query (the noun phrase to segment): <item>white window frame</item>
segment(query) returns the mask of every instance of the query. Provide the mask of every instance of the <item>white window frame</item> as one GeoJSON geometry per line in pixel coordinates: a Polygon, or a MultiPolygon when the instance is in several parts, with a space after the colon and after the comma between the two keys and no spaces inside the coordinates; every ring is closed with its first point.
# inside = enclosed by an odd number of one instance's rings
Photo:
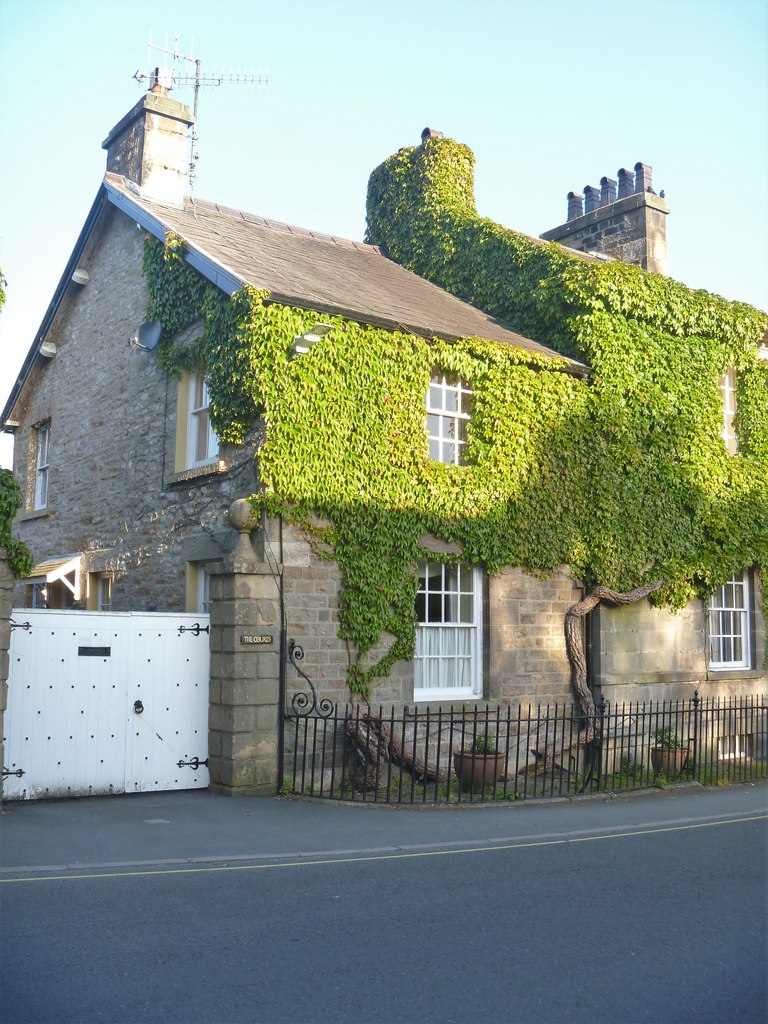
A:
{"type": "Polygon", "coordinates": [[[467,428],[470,418],[472,390],[466,383],[456,378],[443,374],[438,374],[432,378],[426,397],[426,409],[427,415],[426,426],[431,458],[435,461],[448,464],[463,465],[465,461],[467,442],[467,428]]]}
{"type": "Polygon", "coordinates": [[[753,757],[754,743],[754,735],[750,733],[738,733],[718,737],[717,744],[717,752],[718,760],[723,761],[732,760],[751,761],[753,757]]]}
{"type": "Polygon", "coordinates": [[[211,577],[209,571],[212,561],[191,560],[186,562],[186,589],[185,606],[188,613],[210,614],[211,599],[210,594],[210,583],[211,577]]]}
{"type": "Polygon", "coordinates": [[[111,611],[112,576],[108,575],[99,575],[97,582],[97,598],[96,602],[97,610],[101,612],[106,612],[111,611]]]}
{"type": "Polygon", "coordinates": [[[187,466],[191,468],[213,462],[218,458],[219,441],[210,424],[208,387],[204,374],[197,372],[189,372],[189,398],[187,428],[187,466]]]}
{"type": "Polygon", "coordinates": [[[483,573],[479,568],[457,563],[425,562],[419,566],[419,588],[417,602],[416,650],[414,660],[414,701],[456,701],[478,700],[482,698],[482,639],[483,573]]]}
{"type": "Polygon", "coordinates": [[[205,563],[197,563],[196,567],[197,575],[197,606],[196,611],[205,614],[210,614],[210,607],[211,603],[210,594],[210,577],[205,563]]]}
{"type": "Polygon", "coordinates": [[[721,436],[729,454],[736,454],[738,447],[738,439],[734,427],[734,420],[736,413],[735,370],[731,368],[721,376],[719,384],[722,399],[723,417],[721,436]]]}
{"type": "Polygon", "coordinates": [[[708,667],[714,670],[747,669],[751,668],[750,630],[751,593],[749,573],[743,572],[735,575],[711,594],[708,605],[707,627],[708,643],[708,667]]]}
{"type": "Polygon", "coordinates": [[[49,472],[50,424],[46,423],[37,427],[36,434],[36,469],[34,507],[35,511],[47,508],[49,472]]]}

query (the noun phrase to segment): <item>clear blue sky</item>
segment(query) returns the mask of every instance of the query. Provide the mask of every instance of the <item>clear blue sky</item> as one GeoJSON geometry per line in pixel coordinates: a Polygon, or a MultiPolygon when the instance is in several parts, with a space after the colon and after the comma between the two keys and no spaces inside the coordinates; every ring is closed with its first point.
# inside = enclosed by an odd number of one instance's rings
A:
{"type": "MultiPolygon", "coordinates": [[[[640,161],[654,166],[654,188],[667,192],[670,275],[687,284],[768,309],[768,3],[764,0],[245,0],[131,0],[0,0],[0,266],[7,279],[7,304],[0,318],[0,407],[4,403],[79,233],[104,171],[103,138],[144,92],[132,75],[149,69],[148,38],[202,58],[204,71],[260,71],[269,74],[266,88],[222,87],[200,92],[198,196],[299,225],[360,240],[365,230],[365,194],[369,171],[398,148],[417,144],[426,125],[470,145],[476,156],[476,193],[479,213],[534,236],[566,220],[566,194],[640,161]]],[[[0,465],[10,465],[10,448],[3,438],[0,465]]]]}

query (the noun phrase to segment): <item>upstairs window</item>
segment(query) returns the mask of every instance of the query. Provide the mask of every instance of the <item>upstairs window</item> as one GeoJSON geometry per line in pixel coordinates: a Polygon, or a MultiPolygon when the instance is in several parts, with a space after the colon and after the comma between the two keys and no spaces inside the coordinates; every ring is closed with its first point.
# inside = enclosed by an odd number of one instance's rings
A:
{"type": "Polygon", "coordinates": [[[736,412],[735,377],[735,371],[731,367],[720,379],[720,390],[722,398],[723,416],[721,435],[729,454],[736,454],[738,446],[738,440],[734,428],[734,420],[736,412]]]}
{"type": "Polygon", "coordinates": [[[204,464],[215,459],[218,453],[218,438],[210,426],[208,389],[203,373],[190,373],[189,410],[187,441],[187,466],[192,467],[204,464]]]}
{"type": "Polygon", "coordinates": [[[750,581],[747,573],[740,573],[714,591],[709,600],[708,617],[708,661],[710,669],[745,669],[750,667],[750,581]]]}
{"type": "Polygon", "coordinates": [[[414,700],[458,700],[479,699],[482,695],[481,660],[482,626],[482,572],[477,568],[463,564],[422,563],[419,568],[419,586],[416,605],[417,626],[414,665],[414,700]]]}
{"type": "Polygon", "coordinates": [[[427,429],[431,458],[436,461],[449,464],[460,465],[465,464],[465,459],[472,392],[468,385],[458,379],[444,375],[438,375],[432,378],[426,399],[427,429]]]}
{"type": "Polygon", "coordinates": [[[34,510],[46,509],[48,502],[49,459],[50,423],[39,425],[36,431],[36,472],[34,506],[34,510]]]}

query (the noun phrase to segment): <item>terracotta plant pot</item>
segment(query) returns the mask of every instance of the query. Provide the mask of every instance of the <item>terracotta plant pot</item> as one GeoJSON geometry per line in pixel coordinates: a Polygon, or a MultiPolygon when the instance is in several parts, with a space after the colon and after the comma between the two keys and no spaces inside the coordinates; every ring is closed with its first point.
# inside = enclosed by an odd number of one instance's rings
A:
{"type": "Polygon", "coordinates": [[[651,764],[655,773],[663,773],[669,776],[677,775],[686,768],[689,756],[689,750],[685,748],[676,748],[656,747],[651,750],[651,764]]]}
{"type": "Polygon", "coordinates": [[[464,792],[482,792],[485,787],[493,784],[503,776],[505,765],[505,755],[501,753],[493,754],[486,754],[463,751],[454,754],[454,770],[464,792]]]}

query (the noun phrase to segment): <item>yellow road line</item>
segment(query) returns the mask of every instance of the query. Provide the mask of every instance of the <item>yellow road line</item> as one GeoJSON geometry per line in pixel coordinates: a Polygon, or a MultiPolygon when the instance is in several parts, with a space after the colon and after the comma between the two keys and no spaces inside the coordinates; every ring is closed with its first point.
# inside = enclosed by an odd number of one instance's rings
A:
{"type": "Polygon", "coordinates": [[[293,861],[279,863],[235,865],[211,864],[207,866],[81,874],[58,874],[0,879],[0,884],[9,884],[48,881],[139,877],[214,872],[259,871],[314,866],[411,859],[444,856],[453,856],[601,841],[740,824],[768,819],[768,814],[760,814],[747,817],[684,825],[642,829],[627,832],[551,840],[486,845],[459,849],[418,851],[388,854],[368,855],[293,861]]]}

